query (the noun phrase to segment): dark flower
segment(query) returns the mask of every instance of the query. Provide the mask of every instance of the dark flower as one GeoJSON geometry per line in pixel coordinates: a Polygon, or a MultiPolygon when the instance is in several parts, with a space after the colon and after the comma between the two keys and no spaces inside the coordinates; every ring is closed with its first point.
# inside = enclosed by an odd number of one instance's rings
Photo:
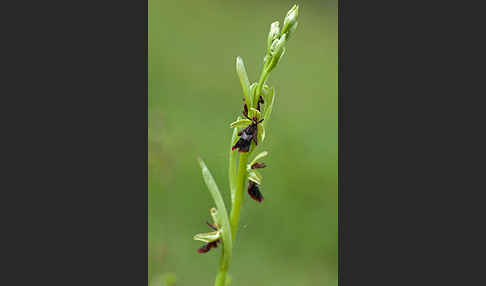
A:
{"type": "Polygon", "coordinates": [[[221,234],[218,226],[216,223],[212,223],[206,222],[208,226],[212,228],[215,232],[203,233],[195,235],[194,239],[196,240],[203,241],[205,244],[199,248],[198,248],[197,252],[200,253],[205,253],[212,249],[213,248],[217,248],[219,243],[221,242],[221,234]]]}
{"type": "Polygon", "coordinates": [[[251,124],[249,125],[238,133],[239,139],[236,143],[232,148],[232,150],[239,149],[238,152],[248,152],[250,148],[252,139],[254,141],[256,146],[258,143],[257,137],[258,135],[258,124],[262,122],[263,120],[262,118],[259,122],[256,117],[254,117],[251,124]]]}
{"type": "Polygon", "coordinates": [[[213,248],[217,248],[220,241],[220,239],[217,240],[213,242],[210,242],[204,245],[197,249],[198,253],[205,253],[212,249],[213,248]]]}
{"type": "Polygon", "coordinates": [[[263,200],[264,199],[262,194],[259,189],[259,185],[253,181],[250,180],[249,183],[248,188],[248,192],[251,198],[261,203],[263,200]]]}
{"type": "Polygon", "coordinates": [[[263,163],[256,162],[251,165],[251,169],[265,168],[266,166],[266,164],[262,162],[263,163]]]}

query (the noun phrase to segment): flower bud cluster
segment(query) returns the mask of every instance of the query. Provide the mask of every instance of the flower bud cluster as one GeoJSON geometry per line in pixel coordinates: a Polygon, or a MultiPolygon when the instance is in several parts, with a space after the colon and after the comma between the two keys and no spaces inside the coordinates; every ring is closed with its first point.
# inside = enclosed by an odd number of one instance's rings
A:
{"type": "Polygon", "coordinates": [[[270,29],[267,40],[267,53],[264,58],[264,64],[267,70],[269,71],[273,70],[280,60],[284,54],[286,47],[286,43],[290,37],[294,32],[298,24],[297,20],[298,14],[298,6],[294,5],[288,12],[284,20],[282,29],[280,31],[279,23],[278,21],[271,23],[270,29]]]}

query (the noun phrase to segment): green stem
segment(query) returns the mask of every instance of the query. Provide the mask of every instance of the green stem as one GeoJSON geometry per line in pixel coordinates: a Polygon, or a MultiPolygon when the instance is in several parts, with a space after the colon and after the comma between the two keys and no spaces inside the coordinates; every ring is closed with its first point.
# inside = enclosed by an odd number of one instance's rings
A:
{"type": "Polygon", "coordinates": [[[257,102],[259,97],[264,83],[269,74],[266,68],[264,67],[260,76],[260,78],[256,87],[256,92],[255,90],[256,97],[255,101],[257,102]]]}
{"type": "MultiPolygon", "coordinates": [[[[234,181],[234,173],[235,157],[230,152],[229,170],[230,187],[232,194],[232,206],[230,218],[231,234],[233,242],[235,239],[239,221],[245,186],[245,182],[247,177],[247,171],[248,157],[252,150],[249,152],[244,152],[240,154],[236,181],[234,181]]],[[[217,274],[214,286],[224,286],[225,284],[226,274],[229,267],[229,260],[226,256],[224,249],[223,250],[221,256],[218,274],[217,274]]],[[[264,83],[269,74],[267,69],[264,67],[260,76],[256,89],[256,94],[258,99],[264,83]]],[[[233,144],[236,137],[236,128],[233,133],[232,144],[233,144]]]]}
{"type": "MultiPolygon", "coordinates": [[[[231,149],[233,145],[237,142],[237,138],[238,128],[234,128],[230,146],[229,151],[229,178],[231,197],[231,203],[233,206],[234,200],[236,186],[235,188],[236,181],[237,169],[236,163],[237,161],[237,155],[238,153],[232,150],[231,149]]],[[[239,115],[238,117],[238,121],[240,119],[239,115]]]]}
{"type": "MultiPolygon", "coordinates": [[[[235,237],[238,225],[243,197],[243,193],[245,180],[247,175],[246,167],[247,165],[249,152],[247,153],[241,153],[239,160],[238,172],[236,180],[236,187],[233,204],[231,212],[231,217],[230,221],[232,237],[233,242],[235,237]]],[[[227,271],[229,267],[229,259],[226,258],[224,249],[223,249],[220,260],[219,270],[215,282],[214,286],[224,286],[226,277],[227,271]]]]}
{"type": "MultiPolygon", "coordinates": [[[[243,198],[243,194],[245,186],[245,182],[247,175],[247,171],[248,157],[252,150],[248,152],[241,153],[239,160],[238,171],[236,180],[235,184],[235,188],[234,199],[231,212],[230,221],[231,228],[232,234],[232,241],[234,241],[236,236],[236,231],[238,226],[243,198]]],[[[256,89],[256,94],[258,99],[261,92],[262,87],[265,81],[269,74],[267,69],[264,67],[260,76],[256,89]]],[[[256,98],[255,102],[259,100],[256,98]]]]}
{"type": "Polygon", "coordinates": [[[224,250],[223,250],[221,255],[219,271],[216,277],[215,284],[213,285],[218,286],[223,286],[225,285],[226,275],[229,265],[229,260],[225,259],[225,257],[224,250]]]}
{"type": "Polygon", "coordinates": [[[232,234],[232,240],[234,241],[236,234],[237,229],[240,216],[241,207],[243,199],[243,192],[245,185],[245,181],[247,174],[246,166],[247,168],[248,158],[249,152],[241,153],[239,160],[238,171],[236,182],[236,189],[235,193],[233,206],[231,211],[230,222],[232,234]]]}

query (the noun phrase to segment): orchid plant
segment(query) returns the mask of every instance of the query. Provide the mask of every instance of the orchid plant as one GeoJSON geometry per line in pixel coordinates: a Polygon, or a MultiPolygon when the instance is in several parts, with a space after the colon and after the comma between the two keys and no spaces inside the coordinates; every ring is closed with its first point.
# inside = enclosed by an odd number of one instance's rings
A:
{"type": "Polygon", "coordinates": [[[271,71],[275,68],[282,58],[286,50],[286,44],[297,27],[298,6],[294,5],[285,16],[282,27],[278,21],[273,22],[270,26],[267,43],[267,48],[259,81],[250,84],[243,61],[240,57],[236,57],[236,71],[240,81],[243,92],[243,116],[239,116],[236,121],[229,125],[234,129],[229,150],[229,179],[231,199],[231,214],[228,213],[220,191],[215,181],[203,160],[198,158],[199,163],[202,170],[203,178],[214,200],[216,206],[210,209],[212,223],[206,222],[212,231],[207,233],[195,234],[194,239],[205,243],[198,249],[198,253],[205,253],[222,243],[222,250],[219,268],[214,285],[218,286],[229,285],[228,270],[232,255],[233,244],[238,226],[246,180],[248,179],[247,191],[251,198],[260,203],[265,199],[260,188],[263,178],[258,169],[266,168],[266,164],[262,161],[269,153],[265,151],[258,154],[248,163],[249,157],[255,150],[260,142],[264,141],[266,136],[265,129],[268,125],[275,101],[275,89],[265,83],[271,71]]]}

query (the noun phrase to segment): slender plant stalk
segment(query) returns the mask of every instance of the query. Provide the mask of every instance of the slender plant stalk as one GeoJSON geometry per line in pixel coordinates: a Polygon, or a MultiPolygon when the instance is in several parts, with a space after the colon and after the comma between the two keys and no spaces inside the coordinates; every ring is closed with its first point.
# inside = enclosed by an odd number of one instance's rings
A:
{"type": "Polygon", "coordinates": [[[224,286],[225,284],[227,273],[227,272],[229,265],[229,260],[225,259],[225,254],[223,249],[223,252],[220,258],[220,264],[218,273],[216,277],[215,284],[213,285],[218,286],[224,286]]]}
{"type": "Polygon", "coordinates": [[[252,198],[260,203],[263,201],[263,196],[259,189],[263,179],[261,174],[256,169],[266,168],[265,162],[258,162],[269,153],[265,151],[257,154],[249,164],[249,157],[257,147],[257,142],[263,142],[265,135],[265,128],[268,124],[275,100],[275,90],[265,84],[270,73],[280,61],[286,49],[286,42],[297,27],[298,6],[294,5],[288,12],[284,20],[282,29],[280,29],[278,20],[271,24],[267,42],[267,49],[262,70],[258,82],[250,84],[243,61],[239,56],[236,61],[236,70],[242,87],[245,104],[243,114],[246,118],[238,117],[237,121],[231,123],[230,127],[234,128],[229,155],[229,178],[231,197],[231,212],[229,217],[220,192],[215,181],[206,165],[202,160],[198,158],[202,171],[204,180],[215,202],[217,208],[211,208],[212,224],[207,224],[215,231],[195,235],[194,239],[207,243],[198,249],[198,253],[204,253],[217,247],[219,242],[223,244],[218,271],[215,281],[213,286],[229,286],[228,270],[232,254],[232,250],[238,228],[246,183],[248,178],[248,193],[252,198]]]}
{"type": "Polygon", "coordinates": [[[247,173],[246,169],[248,161],[248,153],[241,153],[239,160],[238,172],[237,176],[236,185],[235,198],[231,212],[230,221],[231,228],[232,234],[232,239],[234,240],[236,236],[236,231],[238,226],[243,198],[247,173]]]}

